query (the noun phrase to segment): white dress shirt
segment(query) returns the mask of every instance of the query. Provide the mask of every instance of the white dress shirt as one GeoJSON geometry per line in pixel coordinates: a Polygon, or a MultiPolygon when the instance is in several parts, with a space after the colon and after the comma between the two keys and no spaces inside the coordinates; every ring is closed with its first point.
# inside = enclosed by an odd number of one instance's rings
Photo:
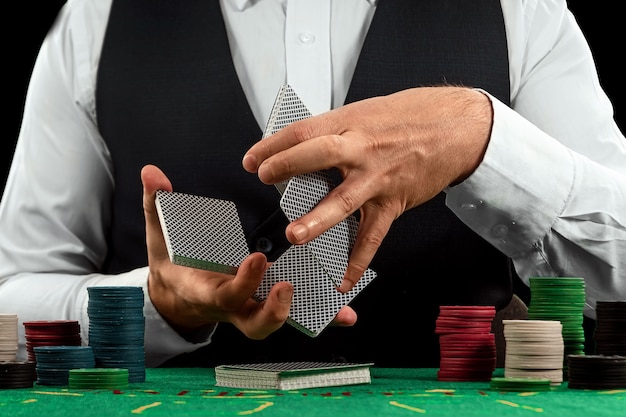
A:
{"type": "MultiPolygon", "coordinates": [[[[626,299],[626,141],[613,120],[612,107],[600,85],[586,41],[563,0],[502,1],[509,52],[511,109],[492,97],[495,124],[484,160],[467,181],[446,190],[447,204],[469,227],[512,259],[518,273],[527,283],[530,276],[577,276],[586,278],[587,302],[585,314],[594,317],[595,300],[626,299]]],[[[105,232],[110,220],[109,202],[114,191],[111,159],[97,126],[95,102],[96,73],[111,0],[68,0],[47,36],[36,61],[26,99],[23,121],[0,209],[0,313],[18,313],[20,321],[21,357],[25,359],[23,321],[46,319],[81,319],[83,340],[87,341],[87,287],[94,285],[138,285],[147,292],[147,266],[115,276],[99,274],[106,252],[105,232]]],[[[263,130],[279,85],[290,83],[315,115],[343,104],[360,48],[376,8],[375,0],[221,0],[236,70],[258,124],[263,130]]],[[[180,353],[194,350],[210,341],[193,344],[184,340],[162,320],[147,296],[146,303],[146,364],[153,367],[180,353]]]]}

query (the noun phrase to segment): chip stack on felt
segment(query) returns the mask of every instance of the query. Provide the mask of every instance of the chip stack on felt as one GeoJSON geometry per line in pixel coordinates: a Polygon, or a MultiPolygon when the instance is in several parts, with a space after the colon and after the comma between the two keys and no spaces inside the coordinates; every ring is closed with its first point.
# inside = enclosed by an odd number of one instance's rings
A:
{"type": "Polygon", "coordinates": [[[144,342],[145,318],[143,314],[144,300],[144,295],[142,287],[124,286],[95,286],[87,288],[89,296],[88,304],[89,326],[89,346],[93,349],[96,368],[102,368],[127,369],[129,374],[129,382],[145,382],[145,359],[144,342]]]}
{"type": "Polygon", "coordinates": [[[36,366],[37,382],[39,385],[56,386],[67,386],[69,377],[70,370],[78,368],[92,368],[96,365],[93,351],[90,346],[60,346],[40,346],[34,347],[34,352],[36,359],[36,366]]]}
{"type": "Polygon", "coordinates": [[[18,318],[16,314],[0,314],[0,362],[9,361],[16,361],[17,357],[18,343],[18,318]]]}
{"type": "Polygon", "coordinates": [[[577,355],[571,354],[567,356],[568,387],[576,389],[593,389],[597,390],[620,389],[626,389],[626,301],[614,301],[602,300],[596,302],[596,327],[594,333],[596,355],[577,355]]]}
{"type": "Polygon", "coordinates": [[[602,355],[613,355],[626,356],[626,301],[596,301],[596,325],[593,337],[594,338],[596,353],[602,355]]]}
{"type": "Polygon", "coordinates": [[[528,319],[535,320],[559,321],[562,326],[562,334],[564,346],[563,364],[564,376],[567,376],[567,355],[583,355],[585,338],[583,326],[583,311],[585,303],[585,284],[583,278],[573,277],[531,277],[529,282],[530,292],[530,302],[528,308],[528,319]]]}
{"type": "Polygon", "coordinates": [[[559,321],[539,320],[503,320],[503,329],[506,345],[504,376],[515,378],[525,377],[529,378],[550,379],[552,385],[560,385],[563,381],[564,346],[562,334],[562,325],[559,321]]]}
{"type": "Polygon", "coordinates": [[[495,315],[495,306],[440,306],[440,312],[436,322],[435,332],[439,335],[440,353],[440,368],[437,375],[440,381],[490,381],[496,366],[496,355],[495,336],[491,331],[492,322],[495,315]]]}
{"type": "Polygon", "coordinates": [[[66,320],[60,319],[58,320],[51,320],[29,321],[24,322],[26,345],[29,361],[36,362],[36,357],[34,352],[34,348],[42,346],[79,346],[83,343],[80,334],[80,323],[76,320],[66,320]]]}
{"type": "Polygon", "coordinates": [[[17,361],[18,339],[18,318],[17,314],[9,313],[0,313],[0,390],[5,389],[31,388],[36,379],[35,368],[35,362],[17,361]]]}

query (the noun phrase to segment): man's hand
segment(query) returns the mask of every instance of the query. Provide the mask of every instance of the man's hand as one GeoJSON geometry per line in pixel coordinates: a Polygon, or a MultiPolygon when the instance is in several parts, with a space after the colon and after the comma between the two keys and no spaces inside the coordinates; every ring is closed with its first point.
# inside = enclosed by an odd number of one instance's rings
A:
{"type": "MultiPolygon", "coordinates": [[[[146,224],[146,238],[149,266],[148,290],[150,298],[161,315],[183,336],[216,322],[228,322],[233,324],[246,336],[253,339],[263,339],[281,327],[285,322],[288,316],[293,293],[292,285],[288,282],[281,282],[274,285],[267,298],[262,302],[257,302],[251,298],[258,287],[268,266],[265,256],[261,253],[252,253],[240,265],[235,276],[171,264],[160,225],[155,203],[155,196],[158,189],[173,191],[172,184],[161,170],[155,166],[147,165],[142,169],[141,176],[143,187],[143,205],[146,224]]],[[[343,308],[336,317],[334,324],[346,326],[351,325],[356,321],[356,314],[349,308],[343,308]]]]}
{"type": "Polygon", "coordinates": [[[287,237],[292,244],[305,244],[358,210],[362,213],[358,233],[340,291],[348,292],[364,273],[387,233],[393,221],[406,211],[428,201],[447,187],[462,181],[472,173],[482,160],[489,140],[492,122],[492,107],[487,96],[478,91],[461,87],[429,87],[410,89],[386,96],[373,98],[350,104],[317,116],[295,122],[252,146],[243,158],[243,168],[257,175],[264,184],[274,184],[297,175],[335,167],[341,172],[343,180],[310,212],[291,223],[286,230],[287,237]]]}

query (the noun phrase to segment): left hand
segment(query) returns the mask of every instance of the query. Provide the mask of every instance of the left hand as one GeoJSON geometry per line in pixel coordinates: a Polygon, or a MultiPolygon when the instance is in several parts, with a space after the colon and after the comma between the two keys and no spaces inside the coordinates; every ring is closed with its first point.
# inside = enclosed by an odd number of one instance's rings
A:
{"type": "Polygon", "coordinates": [[[481,162],[489,140],[492,122],[492,110],[489,98],[481,92],[469,88],[445,86],[415,88],[388,95],[355,102],[319,115],[292,123],[273,135],[253,145],[243,158],[243,166],[248,172],[255,173],[264,184],[274,184],[297,175],[336,167],[344,179],[315,208],[289,225],[286,230],[287,239],[293,244],[305,244],[346,218],[357,210],[361,212],[359,231],[340,290],[347,293],[361,277],[373,258],[394,220],[406,211],[428,201],[450,185],[461,182],[471,174],[481,162]]]}

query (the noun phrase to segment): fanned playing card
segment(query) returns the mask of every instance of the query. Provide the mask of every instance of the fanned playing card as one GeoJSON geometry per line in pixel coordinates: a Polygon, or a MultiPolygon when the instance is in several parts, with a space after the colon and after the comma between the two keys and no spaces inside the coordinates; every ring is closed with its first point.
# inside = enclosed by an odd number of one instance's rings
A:
{"type": "MultiPolygon", "coordinates": [[[[347,304],[376,277],[376,273],[369,268],[350,292],[341,294],[336,288],[341,284],[348,262],[349,253],[355,242],[358,223],[354,217],[350,216],[315,239],[304,245],[293,245],[269,267],[254,297],[260,301],[266,299],[273,284],[282,281],[290,281],[295,288],[288,323],[311,336],[317,336],[334,318],[341,308],[347,304]]],[[[156,203],[169,255],[172,263],[219,272],[235,273],[240,263],[249,253],[240,220],[234,202],[159,190],[157,194],[156,203]]],[[[333,187],[327,171],[318,172],[296,176],[276,186],[281,195],[280,206],[287,218],[292,221],[309,212],[333,187]]],[[[289,86],[282,86],[279,92],[263,138],[271,135],[290,123],[312,116],[289,86]]]]}

